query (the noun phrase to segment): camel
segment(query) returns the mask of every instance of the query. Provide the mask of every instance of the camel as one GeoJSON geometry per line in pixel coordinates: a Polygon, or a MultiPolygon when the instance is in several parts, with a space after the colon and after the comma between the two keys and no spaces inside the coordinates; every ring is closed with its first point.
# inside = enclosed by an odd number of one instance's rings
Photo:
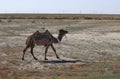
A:
{"type": "Polygon", "coordinates": [[[28,37],[26,41],[26,46],[23,51],[22,61],[23,59],[24,61],[24,56],[27,49],[30,48],[31,48],[31,51],[30,51],[32,55],[35,60],[39,60],[34,56],[33,49],[35,46],[35,45],[44,46],[45,48],[45,53],[44,60],[48,60],[46,56],[47,52],[49,47],[51,47],[55,53],[57,59],[60,59],[56,52],[56,50],[53,45],[53,43],[57,43],[61,42],[63,37],[68,33],[68,31],[61,29],[60,28],[58,36],[56,39],[47,29],[44,33],[39,33],[41,32],[37,31],[31,35],[29,36],[28,37]]]}

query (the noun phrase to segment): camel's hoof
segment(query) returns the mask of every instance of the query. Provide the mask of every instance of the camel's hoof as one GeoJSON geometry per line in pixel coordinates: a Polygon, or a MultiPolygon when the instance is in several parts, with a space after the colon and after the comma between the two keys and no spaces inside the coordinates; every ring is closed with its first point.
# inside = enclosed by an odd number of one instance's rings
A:
{"type": "Polygon", "coordinates": [[[24,60],[24,58],[21,59],[24,60]]]}
{"type": "Polygon", "coordinates": [[[48,60],[46,57],[44,60],[48,60]]]}
{"type": "Polygon", "coordinates": [[[39,59],[35,58],[33,59],[37,60],[39,59]]]}
{"type": "Polygon", "coordinates": [[[60,59],[60,57],[57,57],[57,59],[60,59]]]}

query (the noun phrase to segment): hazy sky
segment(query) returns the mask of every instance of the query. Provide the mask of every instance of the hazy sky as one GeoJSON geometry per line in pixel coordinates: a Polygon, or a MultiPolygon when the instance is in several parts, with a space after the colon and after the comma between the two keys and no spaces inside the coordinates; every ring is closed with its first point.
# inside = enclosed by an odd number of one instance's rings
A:
{"type": "Polygon", "coordinates": [[[120,0],[0,0],[0,13],[96,13],[111,14],[120,14],[120,0]]]}

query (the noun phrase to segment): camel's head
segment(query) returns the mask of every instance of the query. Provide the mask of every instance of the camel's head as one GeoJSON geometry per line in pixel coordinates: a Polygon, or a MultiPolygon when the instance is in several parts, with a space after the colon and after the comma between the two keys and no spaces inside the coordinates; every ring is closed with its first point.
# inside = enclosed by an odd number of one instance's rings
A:
{"type": "Polygon", "coordinates": [[[68,33],[69,32],[63,29],[60,29],[59,32],[61,35],[64,35],[68,33]]]}

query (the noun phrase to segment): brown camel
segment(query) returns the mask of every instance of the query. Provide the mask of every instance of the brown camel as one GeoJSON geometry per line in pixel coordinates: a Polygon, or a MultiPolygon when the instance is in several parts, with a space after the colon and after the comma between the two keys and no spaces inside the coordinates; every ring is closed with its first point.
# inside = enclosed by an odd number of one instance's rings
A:
{"type": "Polygon", "coordinates": [[[48,60],[46,56],[48,48],[51,46],[51,47],[55,53],[57,59],[58,58],[59,60],[59,57],[56,52],[56,50],[53,45],[53,43],[60,43],[58,42],[62,41],[63,35],[64,37],[66,33],[67,35],[68,31],[61,29],[60,28],[59,33],[57,38],[53,37],[53,35],[47,30],[43,33],[39,33],[41,32],[37,31],[31,35],[29,36],[28,37],[26,41],[26,46],[23,51],[22,61],[23,59],[24,61],[24,56],[27,49],[30,48],[31,48],[31,53],[34,59],[36,60],[38,59],[34,56],[33,49],[35,46],[36,45],[41,45],[45,46],[45,58],[43,59],[48,60]]]}

